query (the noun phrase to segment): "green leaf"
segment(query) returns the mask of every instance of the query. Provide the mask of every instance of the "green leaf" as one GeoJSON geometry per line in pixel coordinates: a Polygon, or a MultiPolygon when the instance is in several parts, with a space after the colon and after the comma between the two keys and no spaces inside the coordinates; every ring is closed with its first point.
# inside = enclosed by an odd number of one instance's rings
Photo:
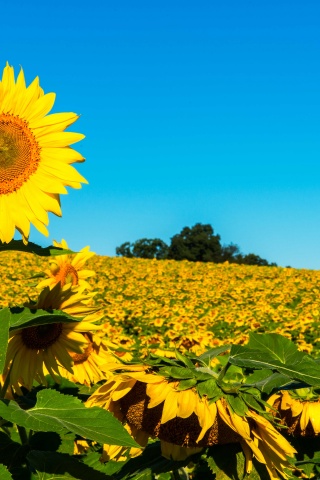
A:
{"type": "Polygon", "coordinates": [[[246,404],[242,398],[238,395],[225,395],[225,398],[228,403],[232,409],[235,413],[243,417],[248,410],[248,408],[246,404]]]}
{"type": "Polygon", "coordinates": [[[248,393],[241,393],[241,396],[247,406],[259,412],[265,412],[265,410],[259,402],[257,398],[256,398],[252,395],[248,393]]]}
{"type": "Polygon", "coordinates": [[[53,476],[45,476],[43,477],[39,476],[38,478],[43,478],[47,480],[51,478],[57,479],[64,478],[75,478],[79,480],[107,480],[113,478],[88,466],[79,460],[69,455],[55,452],[51,452],[32,450],[27,456],[27,460],[33,469],[37,471],[38,475],[42,472],[46,474],[55,475],[53,476]]]}
{"type": "Polygon", "coordinates": [[[171,377],[178,380],[181,379],[186,379],[193,378],[195,377],[195,373],[194,369],[187,368],[183,367],[171,367],[170,370],[170,376],[173,376],[171,377]]]}
{"type": "Polygon", "coordinates": [[[249,335],[249,343],[245,346],[253,350],[259,350],[262,355],[266,355],[271,358],[273,358],[283,364],[289,364],[293,365],[300,362],[306,354],[299,351],[294,343],[285,337],[279,334],[275,333],[263,334],[259,334],[252,332],[249,335]]]}
{"type": "Polygon", "coordinates": [[[251,374],[246,377],[245,384],[249,384],[254,386],[258,385],[269,377],[273,374],[273,371],[269,369],[263,369],[261,370],[257,370],[255,371],[251,374]]]}
{"type": "Polygon", "coordinates": [[[4,321],[9,322],[10,329],[22,328],[26,328],[28,327],[54,323],[60,323],[79,322],[80,320],[71,316],[64,312],[59,310],[52,310],[32,309],[24,307],[7,307],[0,310],[0,320],[1,326],[4,321]]]}
{"type": "Polygon", "coordinates": [[[175,350],[175,354],[177,359],[178,360],[183,363],[186,367],[191,368],[191,369],[194,368],[194,365],[190,359],[184,355],[183,355],[177,350],[175,350]]]}
{"type": "Polygon", "coordinates": [[[100,472],[102,472],[108,475],[112,475],[120,470],[126,462],[114,461],[109,461],[105,463],[100,462],[101,453],[95,452],[89,452],[84,456],[82,461],[87,465],[100,472]]]}
{"type": "Polygon", "coordinates": [[[1,480],[12,480],[12,477],[10,473],[4,465],[0,464],[0,476],[1,480]]]}
{"type": "MultiPolygon", "coordinates": [[[[264,337],[260,343],[266,348],[253,349],[247,346],[233,345],[230,352],[229,363],[248,368],[267,369],[278,372],[290,379],[302,381],[307,385],[315,386],[320,385],[320,366],[310,357],[301,352],[297,351],[295,346],[287,339],[276,334],[260,335],[264,337]],[[270,348],[279,349],[279,353],[270,352],[270,348]]],[[[258,334],[254,334],[252,343],[256,346],[258,334]]]]}
{"type": "Polygon", "coordinates": [[[222,353],[223,353],[230,349],[231,345],[224,345],[222,346],[216,347],[209,350],[204,353],[197,358],[209,366],[212,360],[213,359],[222,353]]]}
{"type": "Polygon", "coordinates": [[[211,399],[217,396],[221,396],[222,393],[220,389],[217,384],[216,380],[213,378],[197,384],[197,390],[200,396],[207,395],[208,399],[211,399]]]}
{"type": "Polygon", "coordinates": [[[0,372],[2,373],[4,369],[6,357],[7,347],[8,349],[9,329],[9,317],[7,316],[1,316],[3,310],[0,310],[0,322],[1,326],[0,331],[0,372]]]}
{"type": "Polygon", "coordinates": [[[53,246],[42,247],[32,242],[28,242],[26,246],[22,240],[13,240],[8,243],[4,243],[0,242],[0,251],[19,251],[38,254],[36,255],[41,256],[51,256],[65,254],[71,254],[76,253],[71,250],[53,246]]]}
{"type": "Polygon", "coordinates": [[[178,390],[180,391],[189,389],[196,385],[197,385],[197,379],[193,378],[189,379],[188,379],[180,381],[178,386],[178,390]]]}
{"type": "Polygon", "coordinates": [[[284,375],[280,373],[273,373],[271,376],[262,381],[258,382],[255,386],[261,390],[261,391],[266,393],[269,394],[274,390],[279,390],[283,388],[292,383],[292,380],[286,375],[284,375]]]}
{"type": "Polygon", "coordinates": [[[139,447],[127,432],[119,421],[109,412],[99,407],[88,408],[78,399],[69,395],[65,395],[53,390],[45,389],[37,392],[37,402],[35,407],[26,411],[22,409],[14,402],[0,401],[0,416],[5,419],[31,430],[36,431],[63,433],[67,431],[75,433],[80,436],[86,438],[102,443],[131,447],[139,447]]]}

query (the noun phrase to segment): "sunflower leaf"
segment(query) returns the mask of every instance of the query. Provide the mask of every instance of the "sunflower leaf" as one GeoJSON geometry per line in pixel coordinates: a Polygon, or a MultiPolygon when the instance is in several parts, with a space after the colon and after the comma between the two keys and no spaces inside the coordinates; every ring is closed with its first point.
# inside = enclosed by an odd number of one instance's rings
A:
{"type": "Polygon", "coordinates": [[[0,476],[1,480],[12,480],[12,477],[10,473],[7,469],[3,464],[0,464],[0,476]]]}
{"type": "Polygon", "coordinates": [[[223,353],[230,349],[231,346],[229,345],[224,345],[222,346],[216,347],[209,350],[204,353],[198,357],[198,361],[199,360],[209,366],[212,360],[213,359],[222,353],[223,353]]]}
{"type": "Polygon", "coordinates": [[[238,395],[235,395],[229,394],[224,396],[230,406],[234,412],[240,416],[244,416],[248,409],[247,405],[246,404],[242,398],[238,395]]]}
{"type": "Polygon", "coordinates": [[[179,382],[178,389],[179,391],[186,390],[193,387],[193,386],[197,385],[197,379],[193,378],[189,379],[183,380],[179,382]]]}
{"type": "Polygon", "coordinates": [[[9,322],[10,329],[23,328],[53,323],[58,323],[79,322],[80,318],[75,318],[62,311],[54,309],[54,310],[31,309],[26,307],[7,307],[0,310],[0,325],[7,324],[3,322],[9,322]]]}
{"type": "MultiPolygon", "coordinates": [[[[231,364],[246,368],[267,369],[285,376],[282,380],[297,380],[303,382],[307,385],[320,386],[320,365],[304,353],[298,351],[296,346],[286,338],[276,334],[267,334],[261,335],[255,334],[251,334],[252,342],[245,346],[233,345],[231,349],[229,360],[231,364]]],[[[278,377],[277,381],[281,380],[278,377]]]]}
{"type": "Polygon", "coordinates": [[[9,328],[9,320],[10,322],[9,316],[4,313],[5,312],[3,311],[7,309],[3,309],[1,310],[0,311],[0,322],[1,326],[0,333],[0,372],[2,373],[4,368],[6,356],[7,348],[8,348],[9,328]]]}
{"type": "Polygon", "coordinates": [[[78,399],[69,395],[65,395],[53,390],[42,390],[37,393],[37,403],[34,407],[26,411],[20,408],[17,403],[4,400],[0,400],[0,416],[6,420],[34,431],[52,432],[61,433],[72,432],[82,437],[90,439],[98,442],[129,447],[139,447],[127,432],[119,421],[109,412],[99,407],[88,408],[78,399]]]}
{"type": "Polygon", "coordinates": [[[269,357],[273,358],[278,361],[284,364],[289,364],[293,365],[300,362],[306,354],[299,351],[294,343],[285,337],[277,333],[261,334],[250,332],[249,337],[249,341],[246,347],[255,350],[259,350],[263,355],[265,354],[269,357]]]}
{"type": "Polygon", "coordinates": [[[195,370],[193,369],[188,368],[184,367],[171,367],[171,368],[167,370],[170,371],[170,376],[175,379],[187,379],[194,378],[195,376],[195,370]]]}
{"type": "Polygon", "coordinates": [[[222,393],[220,389],[217,384],[216,380],[213,378],[202,382],[197,383],[197,390],[200,396],[206,395],[209,399],[211,399],[217,396],[221,397],[220,396],[222,393]]]}
{"type": "Polygon", "coordinates": [[[76,253],[71,250],[53,246],[42,247],[32,242],[28,242],[28,244],[24,244],[22,240],[12,240],[8,243],[4,243],[0,242],[0,251],[9,251],[7,250],[19,251],[38,254],[36,255],[41,256],[49,256],[65,254],[72,254],[76,253]]]}
{"type": "Polygon", "coordinates": [[[194,368],[194,365],[191,360],[184,355],[183,355],[177,350],[175,350],[175,354],[177,359],[178,360],[183,363],[186,367],[191,368],[191,369],[194,368]]]}

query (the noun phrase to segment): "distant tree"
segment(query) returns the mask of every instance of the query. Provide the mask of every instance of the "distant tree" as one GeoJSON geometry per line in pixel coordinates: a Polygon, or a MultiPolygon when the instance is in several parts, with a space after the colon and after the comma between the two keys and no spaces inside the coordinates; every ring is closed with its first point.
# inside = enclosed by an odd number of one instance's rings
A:
{"type": "Polygon", "coordinates": [[[116,255],[132,258],[133,257],[137,258],[154,259],[152,258],[161,259],[166,259],[168,250],[168,245],[162,240],[157,238],[153,239],[142,238],[133,243],[126,242],[116,248],[116,255]]]}
{"type": "Polygon", "coordinates": [[[237,259],[241,254],[238,245],[232,243],[230,244],[222,247],[221,260],[223,262],[227,261],[230,263],[237,263],[237,259]]]}
{"type": "Polygon", "coordinates": [[[180,233],[173,236],[169,247],[165,242],[158,238],[153,239],[143,238],[136,241],[134,243],[126,242],[116,248],[116,255],[130,258],[161,259],[187,260],[191,261],[210,262],[220,263],[225,262],[250,265],[269,266],[277,266],[277,263],[270,263],[266,260],[255,254],[251,253],[245,255],[241,253],[238,245],[232,243],[228,245],[221,246],[219,234],[215,235],[213,228],[210,224],[204,224],[198,223],[191,227],[184,227],[180,233]]]}
{"type": "Polygon", "coordinates": [[[271,265],[274,266],[277,264],[268,264],[270,263],[266,260],[255,254],[251,253],[245,255],[241,255],[241,257],[237,263],[239,263],[247,265],[269,266],[271,265]]]}
{"type": "Polygon", "coordinates": [[[168,251],[168,246],[165,242],[160,239],[156,238],[157,239],[150,239],[144,238],[136,241],[133,245],[132,253],[134,257],[150,259],[156,258],[157,259],[166,259],[168,251]]]}
{"type": "Polygon", "coordinates": [[[184,259],[192,261],[213,262],[221,262],[222,248],[220,242],[220,235],[214,235],[214,230],[210,224],[205,224],[197,223],[192,228],[184,227],[180,233],[175,235],[171,239],[171,243],[168,250],[168,259],[182,260],[184,259]]]}
{"type": "Polygon", "coordinates": [[[127,257],[129,258],[133,257],[132,250],[132,245],[130,242],[126,242],[117,247],[116,248],[116,255],[121,256],[127,257]]]}

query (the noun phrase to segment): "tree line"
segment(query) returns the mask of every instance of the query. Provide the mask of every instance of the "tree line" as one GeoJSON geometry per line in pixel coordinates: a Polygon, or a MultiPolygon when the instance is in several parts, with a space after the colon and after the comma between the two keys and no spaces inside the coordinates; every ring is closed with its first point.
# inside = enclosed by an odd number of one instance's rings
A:
{"type": "Polygon", "coordinates": [[[238,245],[232,243],[228,245],[222,245],[220,235],[214,233],[213,227],[209,224],[196,223],[193,227],[184,227],[179,234],[173,236],[169,245],[159,238],[152,239],[144,238],[136,240],[134,243],[126,242],[116,248],[116,255],[131,258],[160,259],[186,260],[193,261],[221,263],[225,262],[250,265],[269,266],[277,266],[277,263],[270,263],[258,255],[253,253],[245,254],[241,253],[238,245]]]}

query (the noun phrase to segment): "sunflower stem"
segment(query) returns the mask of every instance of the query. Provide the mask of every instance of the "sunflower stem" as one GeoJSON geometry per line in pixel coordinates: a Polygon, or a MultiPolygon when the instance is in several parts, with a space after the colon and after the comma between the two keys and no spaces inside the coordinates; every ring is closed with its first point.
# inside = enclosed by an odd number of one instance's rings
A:
{"type": "Polygon", "coordinates": [[[26,430],[24,427],[17,425],[17,427],[20,438],[22,445],[24,445],[28,444],[28,438],[26,430]]]}

